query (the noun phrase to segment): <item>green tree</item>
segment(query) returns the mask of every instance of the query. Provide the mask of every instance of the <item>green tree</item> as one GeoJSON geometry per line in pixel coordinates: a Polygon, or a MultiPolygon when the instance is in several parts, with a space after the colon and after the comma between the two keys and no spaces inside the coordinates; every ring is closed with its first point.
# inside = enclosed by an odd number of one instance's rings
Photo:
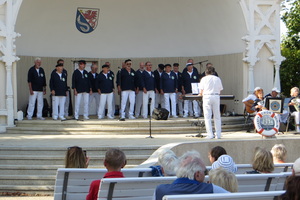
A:
{"type": "Polygon", "coordinates": [[[287,0],[284,5],[287,5],[284,13],[282,17],[283,22],[285,23],[288,30],[282,41],[281,47],[281,51],[282,55],[287,59],[281,63],[280,74],[282,91],[284,95],[289,96],[290,89],[295,86],[299,87],[300,83],[300,0],[295,0],[289,1],[287,0]]]}

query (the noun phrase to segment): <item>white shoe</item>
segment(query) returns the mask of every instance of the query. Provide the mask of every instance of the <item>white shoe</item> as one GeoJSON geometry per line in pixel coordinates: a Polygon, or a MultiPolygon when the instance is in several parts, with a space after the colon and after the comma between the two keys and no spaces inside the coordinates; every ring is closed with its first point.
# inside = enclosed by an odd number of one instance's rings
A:
{"type": "Polygon", "coordinates": [[[129,116],[129,119],[137,119],[133,116],[129,116]]]}
{"type": "Polygon", "coordinates": [[[189,115],[184,115],[183,118],[187,118],[188,116],[189,115]]]}
{"type": "Polygon", "coordinates": [[[103,117],[98,117],[98,121],[99,120],[103,119],[103,117]]]}
{"type": "Polygon", "coordinates": [[[42,117],[38,117],[37,120],[44,120],[46,119],[42,117]]]}
{"type": "Polygon", "coordinates": [[[32,120],[32,117],[27,117],[28,120],[32,120]]]}
{"type": "Polygon", "coordinates": [[[63,117],[58,118],[63,121],[65,121],[67,119],[63,117]]]}
{"type": "Polygon", "coordinates": [[[214,139],[214,137],[208,136],[206,136],[205,139],[214,139]]]}
{"type": "Polygon", "coordinates": [[[176,116],[172,116],[172,118],[178,118],[178,116],[174,115],[176,116]]]}
{"type": "Polygon", "coordinates": [[[106,117],[109,119],[114,119],[114,117],[106,117]]]}
{"type": "Polygon", "coordinates": [[[89,120],[90,118],[86,116],[82,117],[86,120],[89,120]]]}
{"type": "Polygon", "coordinates": [[[52,119],[56,121],[57,119],[58,118],[54,118],[52,119]]]}

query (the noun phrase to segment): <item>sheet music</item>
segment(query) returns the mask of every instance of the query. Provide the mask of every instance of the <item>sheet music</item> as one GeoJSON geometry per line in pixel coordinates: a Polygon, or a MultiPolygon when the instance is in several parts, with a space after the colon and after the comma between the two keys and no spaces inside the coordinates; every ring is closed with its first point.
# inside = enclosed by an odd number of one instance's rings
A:
{"type": "Polygon", "coordinates": [[[200,92],[200,82],[198,83],[191,83],[192,89],[192,94],[199,94],[200,92]]]}

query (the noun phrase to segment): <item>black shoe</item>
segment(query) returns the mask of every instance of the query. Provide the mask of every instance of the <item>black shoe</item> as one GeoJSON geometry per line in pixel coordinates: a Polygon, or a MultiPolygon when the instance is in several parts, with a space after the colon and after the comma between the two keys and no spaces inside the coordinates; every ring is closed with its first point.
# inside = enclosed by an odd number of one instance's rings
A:
{"type": "Polygon", "coordinates": [[[120,118],[119,121],[125,121],[125,118],[120,118]]]}

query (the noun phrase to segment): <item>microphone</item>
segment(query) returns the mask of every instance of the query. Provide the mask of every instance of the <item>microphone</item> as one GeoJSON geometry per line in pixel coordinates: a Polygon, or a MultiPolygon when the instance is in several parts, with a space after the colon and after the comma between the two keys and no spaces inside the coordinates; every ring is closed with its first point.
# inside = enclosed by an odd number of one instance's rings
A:
{"type": "Polygon", "coordinates": [[[151,104],[152,100],[152,98],[149,98],[148,104],[151,104]]]}

